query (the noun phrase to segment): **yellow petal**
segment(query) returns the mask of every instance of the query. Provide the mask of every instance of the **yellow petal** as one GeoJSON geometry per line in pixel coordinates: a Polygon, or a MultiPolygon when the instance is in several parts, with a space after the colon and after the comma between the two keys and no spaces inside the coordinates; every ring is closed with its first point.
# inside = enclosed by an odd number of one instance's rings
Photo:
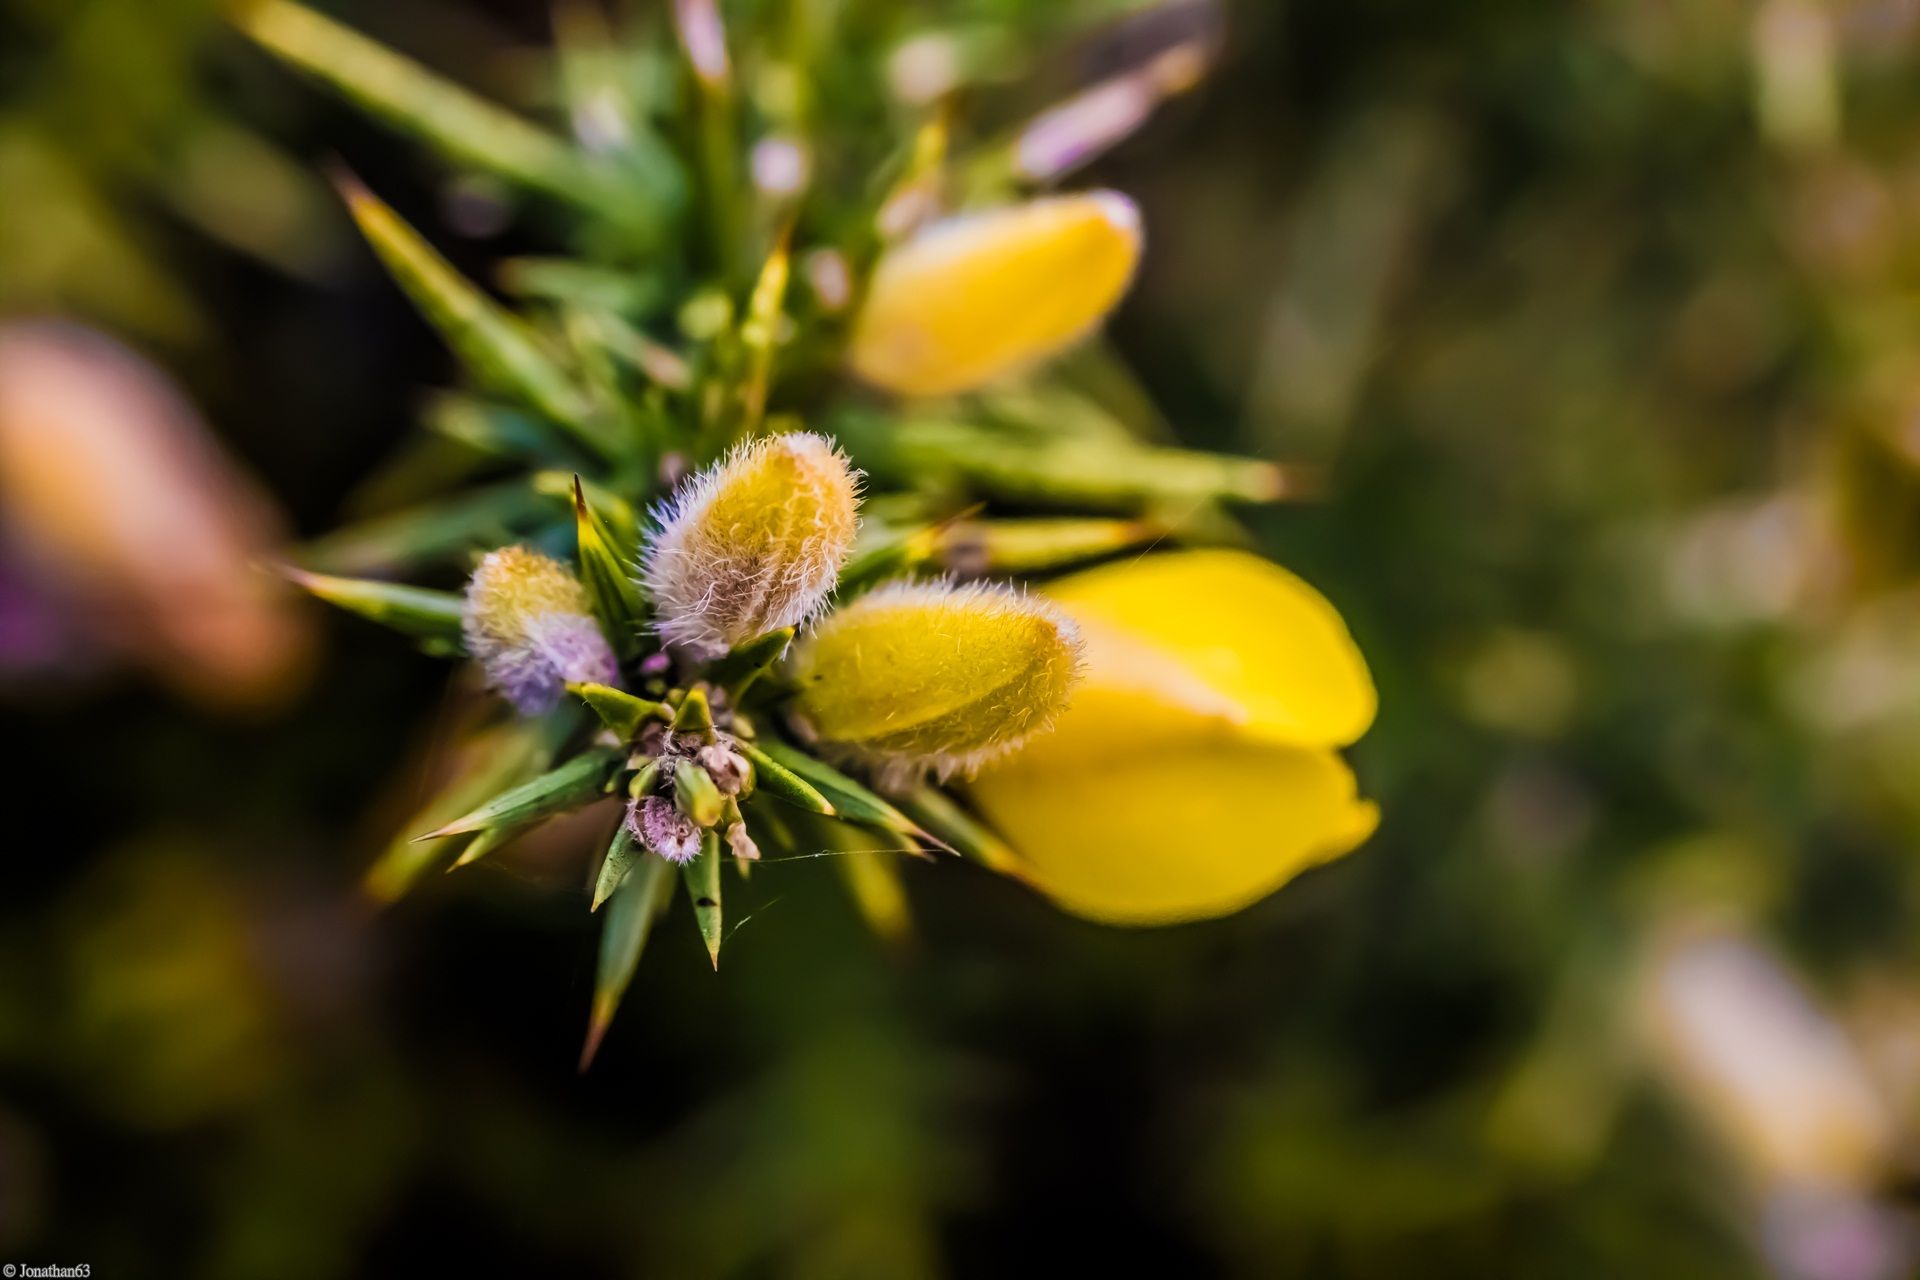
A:
{"type": "Polygon", "coordinates": [[[1373,805],[1357,797],[1353,775],[1332,748],[1357,737],[1373,719],[1377,700],[1363,660],[1332,606],[1298,578],[1250,555],[1229,551],[1197,551],[1154,556],[1065,578],[1050,593],[1079,625],[1087,654],[1084,674],[1056,728],[983,772],[969,791],[982,812],[1020,852],[1024,877],[1072,912],[1118,924],[1161,924],[1231,913],[1274,891],[1304,868],[1348,851],[1370,835],[1379,817],[1373,805]]]}
{"type": "Polygon", "coordinates": [[[1207,719],[1225,718],[1251,737],[1299,746],[1346,746],[1364,733],[1377,712],[1377,697],[1368,670],[1342,619],[1324,597],[1295,575],[1251,554],[1230,550],[1198,550],[1157,555],[1081,573],[1054,584],[1047,593],[1081,624],[1091,647],[1088,680],[1059,731],[1075,738],[1050,744],[1054,752],[1140,740],[1138,730],[1122,739],[1117,733],[1137,711],[1115,703],[1122,695],[1139,696],[1161,710],[1170,700],[1207,719]],[[1078,724],[1082,707],[1097,713],[1078,724]]]}
{"type": "Polygon", "coordinates": [[[1379,818],[1375,806],[1357,797],[1353,775],[1335,753],[1247,741],[1224,729],[1171,749],[1109,760],[1096,767],[1034,768],[1025,754],[987,770],[969,789],[975,803],[1021,853],[1022,877],[1069,912],[1116,925],[1161,925],[1231,914],[1267,896],[1303,870],[1345,853],[1370,836],[1379,818]]]}
{"type": "Polygon", "coordinates": [[[1014,207],[964,216],[931,226],[886,254],[875,269],[849,352],[853,369],[869,383],[908,396],[937,396],[971,389],[1046,359],[1085,336],[1117,304],[1133,274],[1142,246],[1140,218],[1131,200],[1111,191],[1033,200],[1014,207]]]}
{"type": "Polygon", "coordinates": [[[1245,710],[1199,678],[1174,656],[1113,625],[1094,619],[1077,620],[1084,651],[1083,675],[1072,691],[1067,709],[1048,733],[1034,738],[1022,749],[1019,759],[1033,769],[1076,768],[1180,742],[1211,731],[1230,734],[1243,731],[1248,721],[1245,710]]]}

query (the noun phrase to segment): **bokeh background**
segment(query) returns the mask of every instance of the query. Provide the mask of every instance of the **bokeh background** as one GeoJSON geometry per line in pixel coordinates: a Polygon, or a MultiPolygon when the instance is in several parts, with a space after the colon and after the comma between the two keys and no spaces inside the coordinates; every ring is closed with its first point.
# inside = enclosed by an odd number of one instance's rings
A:
{"type": "MultiPolygon", "coordinates": [[[[917,936],[896,950],[865,931],[834,878],[802,862],[755,874],[757,907],[716,977],[685,920],[657,938],[594,1071],[575,1073],[596,942],[581,902],[585,838],[547,837],[381,914],[360,904],[356,878],[423,785],[423,758],[458,713],[440,666],[367,627],[286,601],[245,569],[263,551],[384,503],[369,486],[451,360],[371,262],[318,174],[340,156],[471,270],[548,240],[236,38],[208,0],[0,1],[0,680],[7,830],[0,874],[0,1259],[92,1264],[95,1275],[327,1278],[449,1272],[664,1276],[916,1277],[1136,1270],[1241,1276],[1904,1277],[1920,1266],[1920,949],[1920,5],[1910,0],[1676,0],[1662,4],[1364,0],[1231,3],[1214,73],[1092,172],[1144,204],[1151,251],[1113,335],[1186,440],[1313,467],[1319,498],[1248,516],[1266,549],[1337,602],[1376,669],[1383,714],[1352,756],[1386,820],[1369,845],[1230,920],[1147,932],[1094,927],[968,865],[908,865],[917,936]]],[[[336,0],[329,11],[475,86],[516,98],[551,14],[524,0],[336,0]]],[[[928,0],[929,15],[1015,23],[1039,0],[928,0]]],[[[1036,59],[1070,87],[1078,45],[1063,34],[1036,59]]]]}

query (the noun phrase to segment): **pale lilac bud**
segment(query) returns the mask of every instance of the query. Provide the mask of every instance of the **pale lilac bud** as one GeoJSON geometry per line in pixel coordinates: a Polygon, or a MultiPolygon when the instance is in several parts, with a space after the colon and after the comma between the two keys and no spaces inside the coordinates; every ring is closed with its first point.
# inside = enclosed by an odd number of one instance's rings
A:
{"type": "Polygon", "coordinates": [[[750,152],[750,166],[756,188],[768,196],[785,198],[795,196],[805,188],[811,174],[811,158],[803,144],[789,137],[771,136],[756,143],[750,152]]]}
{"type": "Polygon", "coordinates": [[[463,634],[469,652],[481,665],[491,685],[525,715],[541,714],[556,705],[568,682],[619,684],[618,663],[595,617],[584,587],[563,564],[522,547],[507,547],[488,554],[475,572],[467,587],[463,634]]]}
{"type": "Polygon", "coordinates": [[[647,848],[665,860],[682,865],[692,862],[700,852],[702,840],[701,830],[666,796],[650,795],[630,802],[626,822],[629,832],[647,848]]]}
{"type": "Polygon", "coordinates": [[[725,30],[716,0],[676,0],[674,7],[675,24],[687,59],[697,78],[710,89],[725,86],[730,79],[730,65],[725,30]]]}

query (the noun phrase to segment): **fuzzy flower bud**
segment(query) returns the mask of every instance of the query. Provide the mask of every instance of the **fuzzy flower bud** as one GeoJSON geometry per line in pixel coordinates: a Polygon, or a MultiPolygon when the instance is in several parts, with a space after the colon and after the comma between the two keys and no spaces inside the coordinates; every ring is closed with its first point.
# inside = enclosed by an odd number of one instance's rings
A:
{"type": "Polygon", "coordinates": [[[1049,727],[1064,705],[1081,666],[1081,642],[1076,626],[1050,603],[992,584],[907,583],[881,588],[833,614],[804,642],[794,662],[799,720],[826,748],[876,767],[889,780],[904,780],[922,772],[969,773],[1049,727]]]}
{"type": "Polygon", "coordinates": [[[625,824],[636,840],[666,861],[682,865],[692,862],[700,852],[702,837],[700,828],[678,808],[671,798],[660,795],[650,795],[630,801],[625,824]]]}
{"type": "Polygon", "coordinates": [[[523,714],[534,715],[553,708],[570,682],[618,685],[618,663],[591,609],[585,588],[565,565],[522,547],[506,547],[488,554],[468,584],[463,629],[468,652],[479,661],[491,685],[523,714]]]}
{"type": "Polygon", "coordinates": [[[1138,208],[1122,194],[1104,191],[1037,199],[1012,207],[958,217],[928,226],[884,256],[875,269],[852,340],[850,359],[854,371],[869,383],[906,396],[938,396],[970,390],[1044,360],[1076,342],[1099,324],[1126,291],[1143,248],[1138,208]]]}
{"type": "Polygon", "coordinates": [[[852,546],[857,527],[858,477],[831,441],[811,433],[793,433],[754,440],[681,486],[655,517],[659,527],[644,555],[643,579],[656,605],[659,635],[668,643],[702,658],[717,657],[735,646],[779,628],[802,626],[821,609],[852,546]]]}

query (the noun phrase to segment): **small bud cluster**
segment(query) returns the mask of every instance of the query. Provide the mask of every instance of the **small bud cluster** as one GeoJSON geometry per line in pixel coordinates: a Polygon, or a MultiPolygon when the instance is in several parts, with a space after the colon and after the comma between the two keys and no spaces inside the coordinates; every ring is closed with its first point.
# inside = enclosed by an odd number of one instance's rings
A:
{"type": "MultiPolygon", "coordinates": [[[[1051,378],[1043,367],[1094,332],[1125,296],[1144,252],[1141,211],[1117,191],[1050,192],[1196,80],[1215,50],[1218,26],[1196,5],[1121,42],[1143,55],[991,142],[962,136],[945,102],[1001,75],[970,37],[889,22],[887,81],[897,99],[886,150],[904,161],[880,183],[859,180],[872,140],[843,143],[879,121],[867,100],[820,101],[797,132],[786,25],[746,5],[731,36],[721,0],[675,0],[633,31],[635,57],[686,72],[688,92],[623,115],[597,87],[570,106],[577,143],[525,128],[505,155],[486,109],[446,114],[439,80],[293,0],[235,6],[235,20],[261,44],[424,135],[516,185],[531,183],[606,232],[581,239],[583,262],[520,263],[507,294],[539,303],[530,313],[465,279],[422,235],[364,189],[345,183],[349,209],[382,262],[469,368],[474,391],[443,402],[449,434],[533,472],[520,494],[550,500],[573,471],[570,520],[551,501],[512,506],[511,525],[531,543],[487,554],[461,595],[387,580],[384,569],[443,562],[450,530],[485,538],[509,517],[452,509],[372,540],[384,574],[362,581],[297,570],[302,586],[446,654],[463,649],[525,722],[490,726],[444,802],[487,791],[488,799],[382,859],[381,886],[412,884],[445,850],[465,866],[536,824],[618,794],[630,800],[594,883],[593,907],[609,906],[588,1056],[608,1023],[658,910],[681,882],[715,964],[724,934],[721,856],[759,857],[745,817],[767,838],[860,853],[876,832],[897,844],[940,844],[1004,870],[1018,864],[969,810],[1008,766],[974,774],[1056,725],[1083,670],[1081,636],[1058,607],[1005,586],[918,580],[916,575],[1022,576],[1116,555],[1170,532],[1134,516],[1282,495],[1276,467],[1133,440],[1132,418],[1080,368],[1051,378]],[[862,475],[826,435],[782,431],[793,420],[831,424],[889,486],[856,562],[862,475]],[[927,779],[973,776],[969,796],[941,795],[927,779]],[[980,396],[904,410],[893,401],[980,396]],[[741,131],[743,103],[769,127],[741,131]]],[[[1271,691],[1241,667],[1273,668],[1265,624],[1244,659],[1177,590],[1146,595],[1155,630],[1195,650],[1209,680],[1255,688],[1289,728],[1341,701],[1323,689],[1271,691]]],[[[1109,682],[1096,684],[1056,740],[1133,741],[1137,715],[1109,682]]],[[[876,859],[857,859],[856,893],[871,918],[900,920],[876,859]]],[[[1043,807],[1098,810],[1125,829],[1127,809],[1063,800],[1065,768],[1034,789],[1043,807]]],[[[1085,622],[1104,663],[1108,619],[1056,593],[1085,622]]],[[[1122,692],[1163,692],[1159,658],[1122,692]]],[[[868,41],[817,52],[866,59],[868,41]]],[[[1357,826],[1347,803],[1327,809],[1344,831],[1357,826]]]]}
{"type": "MultiPolygon", "coordinates": [[[[832,612],[801,642],[787,667],[795,686],[791,719],[796,733],[891,784],[970,773],[1046,729],[1061,709],[1080,668],[1081,643],[1073,624],[1052,605],[1002,585],[897,581],[832,612]]],[[[857,478],[835,446],[820,436],[799,433],[756,440],[682,485],[660,514],[658,532],[643,554],[644,581],[653,598],[656,630],[671,649],[705,662],[810,620],[825,607],[857,529],[857,478]]],[[[559,564],[522,548],[489,555],[469,587],[466,626],[469,647],[501,691],[525,713],[548,709],[568,680],[618,685],[618,671],[578,581],[559,564]]],[[[696,736],[653,725],[638,752],[647,765],[629,817],[634,836],[663,856],[680,863],[697,856],[702,832],[738,811],[735,798],[751,787],[751,766],[706,724],[696,736]]],[[[671,659],[660,653],[641,663],[640,678],[658,683],[671,659]]],[[[743,826],[729,819],[727,837],[734,848],[752,848],[743,826]]]]}
{"type": "Polygon", "coordinates": [[[677,731],[657,722],[646,727],[637,743],[626,820],[628,830],[643,846],[670,862],[684,866],[700,855],[705,831],[721,830],[734,857],[756,860],[760,852],[747,831],[739,805],[754,792],[754,770],[728,731],[716,727],[705,733],[677,731]]]}

